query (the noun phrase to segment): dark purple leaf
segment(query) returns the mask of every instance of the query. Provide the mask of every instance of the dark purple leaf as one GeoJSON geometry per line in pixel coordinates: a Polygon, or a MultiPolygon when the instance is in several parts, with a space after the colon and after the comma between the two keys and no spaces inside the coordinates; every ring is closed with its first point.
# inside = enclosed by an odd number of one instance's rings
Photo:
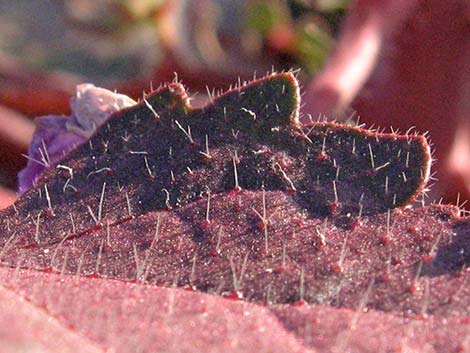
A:
{"type": "Polygon", "coordinates": [[[438,205],[412,209],[407,206],[422,192],[429,175],[430,159],[429,148],[424,137],[377,133],[350,126],[327,123],[301,125],[298,121],[299,94],[297,83],[292,73],[275,74],[231,90],[201,109],[190,108],[183,86],[174,83],[157,90],[139,104],[114,114],[91,138],[60,161],[60,167],[47,169],[36,184],[14,206],[0,213],[0,256],[5,286],[23,295],[36,306],[44,307],[64,325],[101,346],[123,351],[253,351],[354,350],[360,352],[397,349],[408,344],[397,333],[420,326],[410,347],[428,342],[430,352],[444,352],[450,341],[454,349],[468,349],[468,339],[459,334],[468,329],[469,301],[468,276],[470,222],[460,217],[458,208],[438,205]],[[385,341],[367,341],[364,335],[374,325],[385,341]],[[332,337],[321,339],[329,329],[332,337]],[[328,317],[338,318],[336,326],[328,317]],[[188,340],[178,340],[180,333],[188,340]]]}

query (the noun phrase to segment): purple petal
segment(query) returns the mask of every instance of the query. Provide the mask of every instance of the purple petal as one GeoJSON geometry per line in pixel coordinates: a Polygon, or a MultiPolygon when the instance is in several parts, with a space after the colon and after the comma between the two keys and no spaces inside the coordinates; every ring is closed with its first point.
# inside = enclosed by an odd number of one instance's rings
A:
{"type": "Polygon", "coordinates": [[[52,115],[35,118],[37,125],[28,153],[28,161],[26,167],[18,173],[19,189],[20,195],[30,189],[46,168],[53,166],[69,152],[85,141],[116,111],[137,104],[134,100],[124,95],[114,93],[105,89],[96,87],[91,84],[81,84],[76,87],[76,96],[71,99],[72,116],[68,117],[52,115]]]}
{"type": "Polygon", "coordinates": [[[32,187],[35,182],[42,173],[44,169],[54,164],[69,152],[77,145],[83,142],[86,138],[74,132],[67,131],[66,124],[69,118],[64,116],[57,116],[52,115],[41,117],[35,119],[37,126],[28,153],[28,161],[26,167],[18,173],[19,193],[22,194],[32,187]]]}

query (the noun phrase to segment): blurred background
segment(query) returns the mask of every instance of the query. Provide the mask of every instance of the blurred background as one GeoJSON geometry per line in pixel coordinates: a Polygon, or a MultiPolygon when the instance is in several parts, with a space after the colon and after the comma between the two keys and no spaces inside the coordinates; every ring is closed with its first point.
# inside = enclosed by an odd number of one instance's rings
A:
{"type": "Polygon", "coordinates": [[[429,132],[436,158],[430,200],[463,204],[470,196],[470,2],[465,0],[144,0],[0,0],[0,209],[15,201],[17,185],[16,174],[26,163],[25,157],[34,129],[33,117],[50,114],[69,114],[69,100],[78,83],[87,82],[126,94],[136,99],[162,83],[178,79],[187,87],[196,105],[204,103],[208,91],[217,93],[235,82],[261,76],[272,70],[298,69],[303,95],[302,121],[334,119],[350,123],[359,121],[369,127],[390,132],[390,126],[402,133],[414,126],[416,131],[429,132]]]}

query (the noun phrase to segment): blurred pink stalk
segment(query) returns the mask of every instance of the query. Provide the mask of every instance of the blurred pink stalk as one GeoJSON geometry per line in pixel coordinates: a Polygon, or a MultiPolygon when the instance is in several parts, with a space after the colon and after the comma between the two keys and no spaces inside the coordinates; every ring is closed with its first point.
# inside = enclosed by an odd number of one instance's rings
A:
{"type": "Polygon", "coordinates": [[[15,193],[9,189],[0,186],[0,210],[5,208],[12,204],[15,200],[16,202],[17,197],[16,193],[15,193]]]}
{"type": "Polygon", "coordinates": [[[339,119],[344,118],[344,111],[349,107],[354,108],[363,121],[372,124],[380,124],[385,127],[391,126],[405,131],[414,124],[419,131],[429,131],[436,152],[437,164],[437,176],[442,182],[435,188],[433,196],[437,197],[448,191],[461,191],[470,195],[470,47],[470,2],[463,0],[353,0],[339,38],[336,49],[322,72],[317,75],[308,88],[305,100],[305,113],[310,113],[315,120],[320,114],[339,119]]]}
{"type": "Polygon", "coordinates": [[[27,150],[32,138],[33,133],[35,128],[34,123],[22,114],[0,105],[0,126],[3,126],[0,130],[0,141],[3,143],[12,145],[23,150],[27,150]]]}

